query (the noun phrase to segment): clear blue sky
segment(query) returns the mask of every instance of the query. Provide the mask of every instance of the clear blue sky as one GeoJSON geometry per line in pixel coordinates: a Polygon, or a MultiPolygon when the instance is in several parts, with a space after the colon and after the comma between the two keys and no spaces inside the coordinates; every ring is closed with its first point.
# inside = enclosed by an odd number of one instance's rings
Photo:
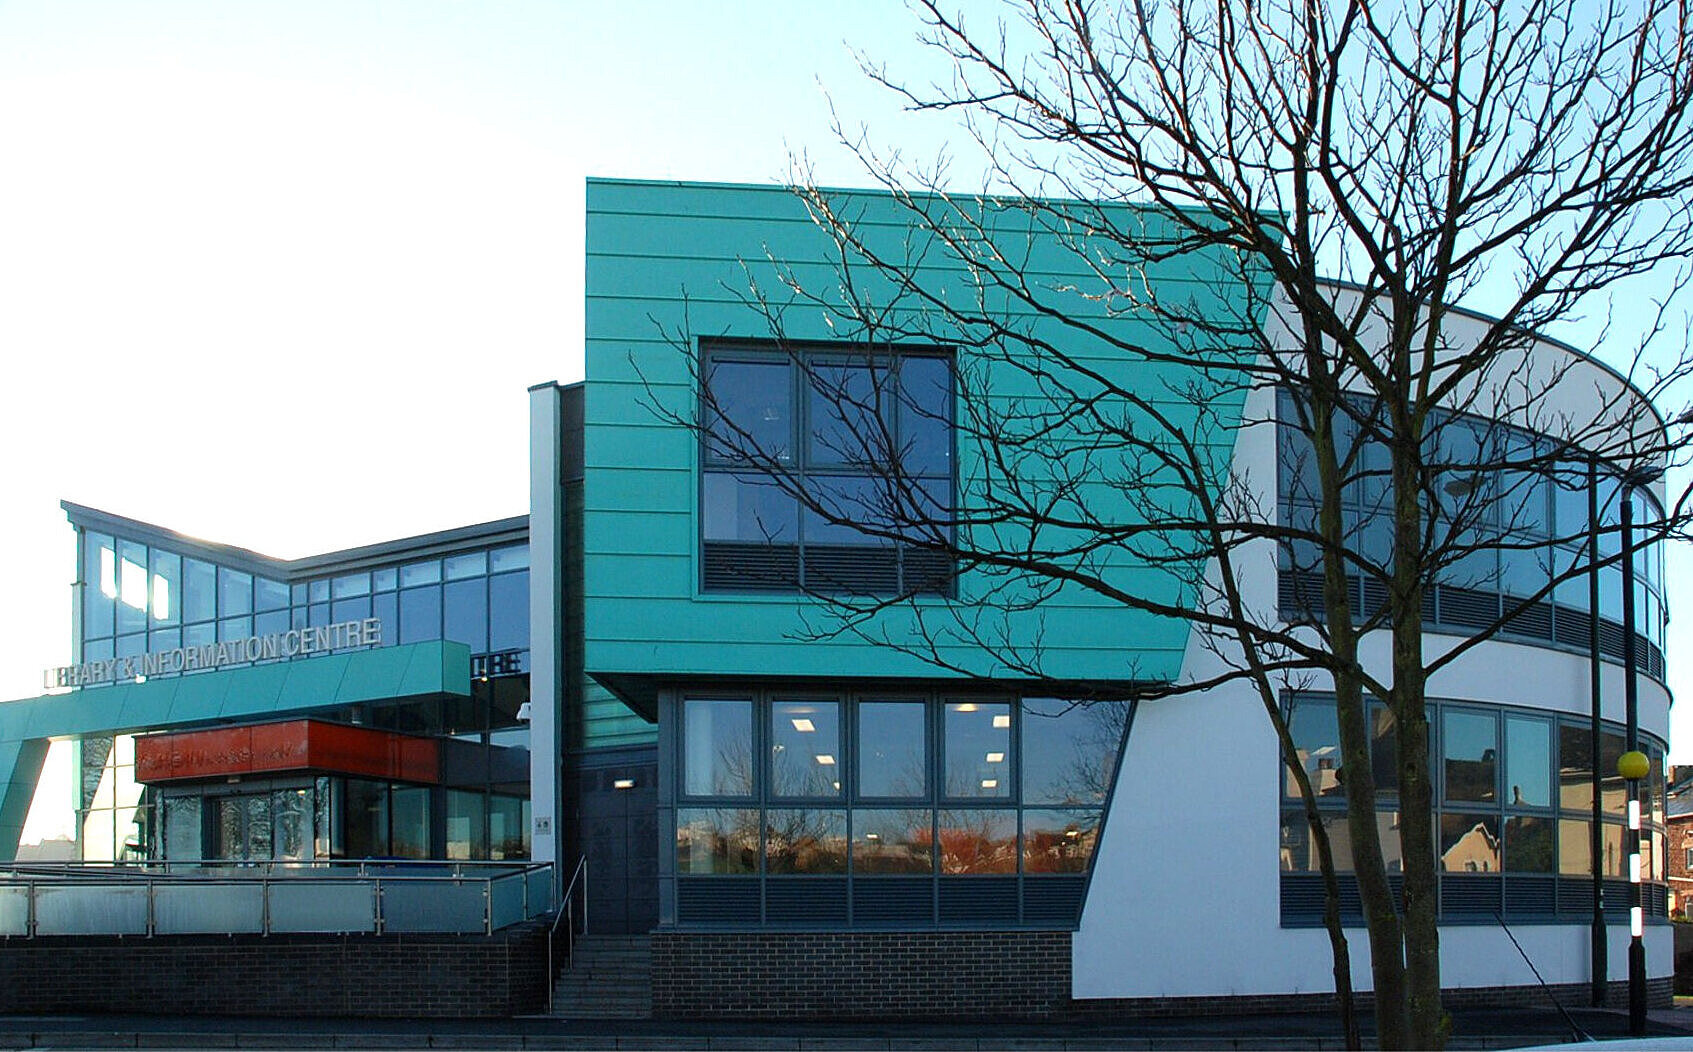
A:
{"type": "MultiPolygon", "coordinates": [[[[0,482],[6,602],[0,604],[0,699],[38,693],[41,669],[68,661],[72,535],[57,505],[61,497],[284,558],[525,512],[526,386],[581,377],[582,184],[587,175],[777,183],[794,152],[808,153],[824,183],[863,184],[857,163],[832,140],[825,88],[849,123],[868,125],[876,142],[929,158],[956,134],[943,118],[915,118],[858,73],[849,43],[923,82],[946,75],[915,42],[916,21],[894,0],[823,4],[744,0],[736,3],[314,2],[0,0],[0,482]]],[[[1676,750],[1693,760],[1693,725],[1676,750]]],[[[961,148],[963,179],[978,163],[961,148]]]]}

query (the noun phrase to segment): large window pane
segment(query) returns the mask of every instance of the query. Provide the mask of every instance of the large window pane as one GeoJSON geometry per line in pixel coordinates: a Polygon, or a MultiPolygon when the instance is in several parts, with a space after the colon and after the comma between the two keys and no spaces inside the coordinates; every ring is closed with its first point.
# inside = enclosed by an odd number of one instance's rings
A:
{"type": "Polygon", "coordinates": [[[1445,813],[1440,816],[1441,868],[1448,872],[1496,873],[1500,871],[1500,846],[1497,815],[1489,814],[1445,813]]]}
{"type": "Polygon", "coordinates": [[[683,704],[682,759],[684,794],[690,796],[745,797],[753,794],[752,702],[743,700],[707,699],[686,699],[683,704]]]}
{"type": "Polygon", "coordinates": [[[1591,876],[1591,821],[1577,819],[1560,819],[1558,823],[1558,872],[1565,876],[1591,876]]]}
{"type": "Polygon", "coordinates": [[[1017,863],[1016,836],[1016,810],[942,810],[939,824],[940,872],[944,874],[987,874],[1016,872],[1017,863]]]}
{"type": "Polygon", "coordinates": [[[85,639],[112,636],[114,627],[114,607],[118,591],[115,546],[115,541],[111,537],[86,530],[83,535],[83,634],[85,639]]]}
{"type": "Polygon", "coordinates": [[[678,874],[749,874],[758,872],[759,846],[759,812],[747,809],[689,809],[677,810],[676,866],[678,874]]]}
{"type": "Polygon", "coordinates": [[[1559,805],[1562,809],[1590,813],[1593,805],[1592,737],[1589,728],[1574,724],[1561,724],[1558,729],[1559,747],[1559,805]]]}
{"type": "Polygon", "coordinates": [[[180,623],[182,586],[181,556],[154,548],[150,554],[151,592],[151,612],[156,623],[162,625],[175,625],[180,623]]]}
{"type": "Polygon", "coordinates": [[[419,786],[394,786],[391,795],[391,852],[396,857],[418,859],[429,858],[429,789],[419,786]]]}
{"type": "Polygon", "coordinates": [[[525,571],[498,575],[489,578],[490,617],[489,630],[489,649],[494,652],[527,648],[529,644],[529,573],[525,571]]]}
{"type": "Polygon", "coordinates": [[[439,586],[416,587],[399,591],[399,625],[398,636],[400,644],[406,644],[441,639],[441,594],[439,586]]]}
{"type": "Polygon", "coordinates": [[[255,612],[267,612],[285,609],[289,604],[289,588],[283,582],[263,577],[255,577],[254,582],[254,594],[255,612]]]}
{"type": "Polygon", "coordinates": [[[1011,741],[1011,710],[1007,703],[948,703],[945,707],[944,746],[946,775],[944,786],[945,795],[952,798],[967,797],[1011,798],[1012,792],[1011,781],[1015,767],[1011,741]]]}
{"type": "Polygon", "coordinates": [[[250,614],[252,610],[252,575],[221,566],[218,570],[218,597],[220,617],[250,614]]]}
{"type": "Polygon", "coordinates": [[[843,762],[840,736],[839,703],[832,701],[790,701],[771,704],[770,749],[770,794],[775,797],[836,797],[841,795],[843,762]]]}
{"type": "Polygon", "coordinates": [[[735,360],[715,357],[706,363],[704,416],[707,458],[719,461],[733,461],[751,458],[781,462],[793,461],[793,419],[789,361],[782,357],[763,360],[735,360]]]}
{"type": "Polygon", "coordinates": [[[918,798],[927,796],[927,761],[926,706],[921,702],[863,702],[858,707],[858,796],[865,798],[918,798]]]}
{"type": "MultiPolygon", "coordinates": [[[[1339,796],[1343,792],[1338,773],[1341,765],[1335,702],[1329,700],[1300,697],[1291,702],[1287,716],[1288,724],[1302,764],[1316,794],[1320,796],[1339,796]]],[[[1285,774],[1285,794],[1297,798],[1299,791],[1293,772],[1285,774]]]]}
{"type": "Polygon", "coordinates": [[[446,858],[457,860],[482,859],[488,856],[483,824],[485,798],[483,794],[450,789],[447,793],[446,858]]]}
{"type": "Polygon", "coordinates": [[[1494,714],[1449,710],[1443,716],[1443,749],[1446,799],[1454,801],[1493,801],[1497,799],[1498,730],[1494,714]]]}
{"type": "Polygon", "coordinates": [[[851,361],[812,360],[802,374],[809,418],[806,452],[808,465],[852,465],[864,467],[886,463],[894,436],[893,400],[887,373],[888,359],[851,361]]]}
{"type": "Polygon", "coordinates": [[[1507,816],[1505,820],[1503,864],[1507,872],[1550,873],[1555,871],[1554,838],[1554,823],[1552,819],[1532,816],[1507,816]]]}
{"type": "Polygon", "coordinates": [[[952,408],[953,398],[950,360],[939,357],[909,356],[900,360],[899,466],[908,474],[950,477],[952,472],[952,408]]]}
{"type": "Polygon", "coordinates": [[[773,874],[845,874],[847,870],[847,823],[845,810],[773,808],[767,812],[766,845],[766,872],[773,874]]]}
{"type": "Polygon", "coordinates": [[[346,858],[370,858],[387,857],[390,853],[389,849],[387,788],[386,784],[355,779],[346,779],[339,794],[343,806],[339,818],[343,832],[346,858]]]}
{"type": "Polygon", "coordinates": [[[466,644],[474,654],[487,651],[487,594],[485,577],[475,577],[464,580],[451,581],[444,585],[444,639],[466,644]]]}
{"type": "Polygon", "coordinates": [[[148,625],[149,589],[148,552],[146,546],[122,539],[118,545],[117,569],[119,598],[116,608],[116,633],[121,634],[145,631],[148,625]]]}
{"type": "Polygon", "coordinates": [[[1613,816],[1623,816],[1626,812],[1627,784],[1618,772],[1618,762],[1625,749],[1625,738],[1620,734],[1607,731],[1601,734],[1600,778],[1602,811],[1613,816]]]}
{"type": "Polygon", "coordinates": [[[1127,705],[1114,702],[1076,703],[1055,699],[1024,699],[1021,713],[1022,798],[1023,804],[1102,804],[1109,790],[1126,717],[1127,705]]]}
{"type": "Polygon", "coordinates": [[[1023,813],[1023,868],[1025,873],[1084,873],[1097,843],[1101,812],[1095,809],[1074,808],[1061,810],[1028,810],[1023,813]]]}
{"type": "Polygon", "coordinates": [[[884,810],[853,810],[852,815],[852,854],[854,874],[926,874],[934,871],[933,812],[927,809],[888,809],[884,810]]]}
{"type": "Polygon", "coordinates": [[[217,597],[217,571],[215,567],[199,560],[189,558],[183,561],[184,584],[183,607],[183,621],[194,622],[209,620],[215,616],[217,597]]]}
{"type": "MultiPolygon", "coordinates": [[[[1283,811],[1281,826],[1281,869],[1290,872],[1320,872],[1319,852],[1303,811],[1283,811]]],[[[1351,836],[1347,816],[1337,812],[1325,812],[1321,819],[1337,872],[1353,871],[1351,836]]],[[[1392,873],[1403,872],[1403,858],[1399,830],[1399,813],[1383,811],[1376,815],[1377,834],[1387,870],[1392,873]]]]}
{"type": "Polygon", "coordinates": [[[731,541],[792,544],[798,541],[799,504],[793,497],[783,493],[778,485],[766,476],[709,471],[702,477],[703,497],[703,536],[706,541],[731,541]]]}
{"type": "Polygon", "coordinates": [[[1507,805],[1513,807],[1551,807],[1551,724],[1545,720],[1512,715],[1506,717],[1507,805]]]}

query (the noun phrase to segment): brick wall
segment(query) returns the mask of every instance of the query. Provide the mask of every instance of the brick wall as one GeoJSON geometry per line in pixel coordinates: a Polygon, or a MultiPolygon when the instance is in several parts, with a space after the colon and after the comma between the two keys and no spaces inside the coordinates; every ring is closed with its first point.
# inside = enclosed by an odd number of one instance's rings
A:
{"type": "Polygon", "coordinates": [[[1071,984],[1069,931],[771,932],[721,933],[658,931],[652,935],[652,997],[655,1018],[880,1018],[1042,1018],[1054,1015],[1067,1003],[1071,984]]]}
{"type": "Polygon", "coordinates": [[[48,937],[6,940],[0,951],[0,1013],[88,1012],[187,1015],[224,1014],[283,1016],[501,1017],[545,1008],[548,991],[546,929],[532,923],[486,936],[437,935],[267,936],[48,937]]]}
{"type": "MultiPolygon", "coordinates": [[[[945,1018],[1056,1019],[1111,1021],[1215,1014],[1329,1012],[1335,1009],[1333,994],[1274,995],[1071,1000],[1070,933],[1033,931],[805,932],[707,932],[659,930],[652,935],[652,1004],[656,1018],[723,1019],[945,1018]]],[[[1548,1006],[1552,997],[1567,1008],[1589,1004],[1590,985],[1577,982],[1550,987],[1530,986],[1448,989],[1442,997],[1446,1006],[1548,1006]]],[[[1651,979],[1647,996],[1653,1007],[1671,1007],[1671,979],[1651,979]]],[[[1627,982],[1614,982],[1607,991],[1611,1007],[1627,1006],[1627,982]]],[[[1360,1007],[1369,1007],[1370,994],[1359,994],[1360,1007]]]]}

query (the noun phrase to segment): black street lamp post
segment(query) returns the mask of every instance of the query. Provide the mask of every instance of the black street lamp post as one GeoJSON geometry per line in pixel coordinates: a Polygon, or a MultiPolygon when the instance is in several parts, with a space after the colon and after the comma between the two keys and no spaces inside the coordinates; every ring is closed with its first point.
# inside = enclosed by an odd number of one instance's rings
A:
{"type": "Polygon", "coordinates": [[[1630,885],[1629,1006],[1630,1034],[1638,1037],[1645,1033],[1647,996],[1644,933],[1643,876],[1641,862],[1641,830],[1640,779],[1647,773],[1639,747],[1636,627],[1634,587],[1633,491],[1651,484],[1661,472],[1651,469],[1638,469],[1624,476],[1620,492],[1620,510],[1623,605],[1623,649],[1626,752],[1619,764],[1619,773],[1626,779],[1630,885]]]}

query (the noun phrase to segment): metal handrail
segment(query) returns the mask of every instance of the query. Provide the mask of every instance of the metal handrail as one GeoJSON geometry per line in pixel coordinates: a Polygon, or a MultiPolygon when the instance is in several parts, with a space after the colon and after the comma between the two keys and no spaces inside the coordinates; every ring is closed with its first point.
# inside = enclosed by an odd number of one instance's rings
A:
{"type": "MultiPolygon", "coordinates": [[[[558,910],[549,929],[548,942],[548,1012],[553,1012],[555,991],[559,972],[555,963],[555,947],[559,923],[570,916],[572,901],[579,881],[581,888],[581,933],[586,935],[588,928],[588,872],[585,855],[580,857],[561,899],[558,910]]],[[[574,924],[567,924],[566,968],[573,967],[574,947],[576,933],[574,924]]]]}
{"type": "Polygon", "coordinates": [[[146,892],[146,935],[159,934],[155,899],[162,888],[258,886],[260,896],[257,933],[269,935],[277,930],[272,917],[271,887],[315,882],[322,887],[368,886],[371,890],[370,930],[380,934],[388,930],[383,891],[385,886],[412,884],[480,885],[482,892],[482,932],[490,935],[494,930],[495,884],[513,880],[522,880],[522,916],[526,919],[541,915],[551,902],[530,894],[532,878],[554,869],[551,863],[497,863],[497,871],[488,865],[444,863],[445,873],[393,873],[387,863],[355,864],[348,862],[340,873],[323,867],[303,872],[296,868],[287,876],[223,865],[206,867],[197,873],[152,872],[137,866],[0,867],[0,887],[23,888],[26,899],[26,932],[32,938],[38,932],[37,901],[42,890],[53,888],[116,889],[142,887],[146,892]]]}

